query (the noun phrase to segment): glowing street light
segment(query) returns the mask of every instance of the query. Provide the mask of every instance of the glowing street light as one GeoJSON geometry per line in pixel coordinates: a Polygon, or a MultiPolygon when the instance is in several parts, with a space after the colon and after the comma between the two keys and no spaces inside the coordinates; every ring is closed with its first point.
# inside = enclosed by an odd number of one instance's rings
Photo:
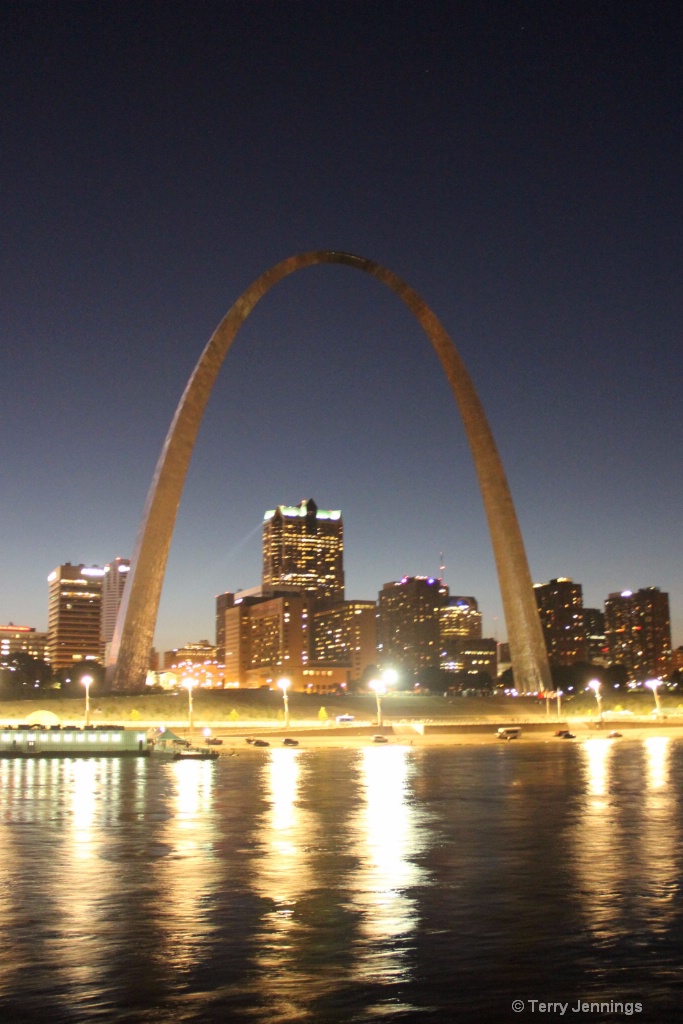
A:
{"type": "Polygon", "coordinates": [[[81,678],[81,682],[85,687],[85,709],[84,726],[89,728],[90,722],[90,709],[89,690],[93,680],[93,676],[85,674],[81,678]]]}
{"type": "Polygon", "coordinates": [[[288,697],[287,691],[291,685],[291,682],[288,678],[284,677],[277,681],[278,687],[282,690],[283,694],[284,708],[284,728],[286,729],[289,727],[290,721],[288,697]]]}
{"type": "Polygon", "coordinates": [[[386,694],[386,686],[383,679],[369,681],[369,688],[375,692],[377,709],[377,726],[381,727],[383,724],[381,702],[381,697],[386,694]]]}
{"type": "Polygon", "coordinates": [[[602,699],[600,691],[601,684],[599,680],[593,679],[588,683],[588,687],[594,691],[598,707],[599,722],[602,722],[602,699]]]}
{"type": "Polygon", "coordinates": [[[657,679],[653,679],[646,681],[645,685],[649,688],[652,689],[655,702],[656,712],[658,716],[661,712],[661,707],[660,700],[658,692],[658,687],[661,681],[657,679]]]}
{"type": "Polygon", "coordinates": [[[391,668],[387,668],[382,671],[382,679],[384,683],[386,688],[390,687],[395,685],[398,679],[398,673],[395,669],[391,668]]]}

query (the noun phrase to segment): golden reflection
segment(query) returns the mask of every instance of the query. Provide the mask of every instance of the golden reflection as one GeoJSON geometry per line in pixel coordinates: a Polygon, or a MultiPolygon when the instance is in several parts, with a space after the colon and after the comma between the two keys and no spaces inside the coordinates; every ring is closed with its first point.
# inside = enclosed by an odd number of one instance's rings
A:
{"type": "MultiPolygon", "coordinates": [[[[27,952],[24,948],[17,949],[17,936],[22,907],[22,895],[11,882],[15,876],[17,864],[21,863],[20,832],[13,828],[2,828],[2,840],[0,844],[0,914],[3,924],[0,934],[0,999],[5,989],[12,985],[17,971],[17,964],[27,952]]],[[[20,775],[20,761],[0,760],[0,791],[2,802],[0,818],[3,824],[13,825],[19,820],[15,813],[16,807],[16,788],[20,775]]]]}
{"type": "Polygon", "coordinates": [[[639,870],[642,880],[643,912],[648,915],[652,931],[656,932],[669,925],[675,913],[679,885],[677,861],[680,831],[678,808],[675,793],[669,785],[670,764],[673,750],[669,737],[651,736],[644,741],[646,790],[644,795],[643,826],[639,831],[641,841],[639,855],[640,863],[639,870]]]}
{"type": "Polygon", "coordinates": [[[213,776],[213,763],[204,761],[179,761],[173,763],[169,766],[174,775],[175,793],[175,807],[179,826],[189,830],[197,829],[199,815],[208,811],[211,803],[213,776]]]}
{"type": "Polygon", "coordinates": [[[99,783],[98,772],[99,766],[95,760],[84,759],[65,763],[65,773],[71,776],[70,794],[73,829],[71,836],[73,854],[79,861],[93,856],[91,841],[91,831],[96,809],[99,783]]]}
{"type": "Polygon", "coordinates": [[[668,782],[669,759],[671,751],[671,742],[669,738],[664,736],[651,736],[644,741],[647,763],[647,781],[650,789],[660,789],[666,786],[668,782]]]}
{"type": "MultiPolygon", "coordinates": [[[[264,824],[268,838],[257,879],[256,886],[260,893],[280,905],[290,904],[309,886],[311,879],[309,862],[306,849],[314,831],[310,813],[304,813],[297,804],[300,782],[300,751],[291,748],[271,749],[268,765],[264,768],[264,780],[267,786],[266,795],[269,801],[269,807],[264,824]]],[[[290,916],[285,913],[282,918],[285,925],[290,916]]]]}
{"type": "Polygon", "coordinates": [[[585,762],[585,797],[572,834],[575,850],[571,858],[579,877],[579,889],[583,895],[582,908],[590,927],[598,938],[609,940],[633,927],[634,915],[642,917],[643,926],[651,933],[667,926],[674,912],[674,900],[678,887],[677,854],[680,830],[675,795],[668,785],[672,752],[672,743],[667,737],[651,736],[639,743],[608,742],[601,738],[588,741],[581,747],[585,762]]]}
{"type": "Polygon", "coordinates": [[[59,873],[46,879],[51,900],[59,914],[61,954],[59,958],[58,970],[67,989],[100,984],[104,965],[99,951],[103,936],[111,926],[101,913],[101,907],[111,899],[120,880],[101,860],[108,838],[104,827],[112,807],[117,808],[120,800],[120,762],[112,758],[67,758],[50,760],[47,771],[47,784],[58,787],[55,803],[64,817],[64,826],[60,830],[63,842],[55,860],[59,873]]]}
{"type": "Polygon", "coordinates": [[[263,789],[268,806],[261,823],[262,855],[254,863],[254,888],[259,895],[271,904],[263,917],[263,936],[255,962],[260,969],[259,987],[267,996],[269,1003],[269,1019],[272,1023],[307,1020],[311,1013],[295,993],[306,992],[308,998],[319,988],[330,983],[336,969],[325,967],[324,978],[310,966],[318,962],[319,950],[310,948],[308,919],[330,912],[327,893],[317,888],[316,863],[320,841],[317,815],[301,806],[301,751],[290,748],[274,748],[269,751],[269,758],[262,771],[263,789]]]}
{"type": "Polygon", "coordinates": [[[588,793],[595,796],[604,796],[608,790],[608,767],[613,751],[613,744],[606,742],[603,738],[586,740],[582,748],[586,759],[587,785],[588,793]]]}
{"type": "Polygon", "coordinates": [[[161,833],[158,853],[149,869],[159,874],[159,889],[165,893],[164,905],[158,908],[158,915],[163,923],[165,942],[158,948],[157,955],[166,968],[186,969],[202,960],[202,949],[212,931],[211,912],[221,878],[221,866],[214,849],[215,839],[214,781],[216,764],[205,761],[179,761],[163,766],[170,780],[169,808],[172,812],[161,833]]]}
{"type": "Polygon", "coordinates": [[[359,931],[362,938],[355,950],[357,975],[366,980],[385,980],[389,977],[406,977],[409,970],[405,939],[417,926],[416,901],[407,894],[407,889],[421,882],[422,870],[411,860],[421,849],[415,804],[409,802],[410,752],[406,747],[392,746],[388,748],[370,747],[363,750],[362,765],[365,787],[365,803],[358,811],[356,822],[360,835],[357,851],[361,864],[354,880],[355,887],[354,904],[361,909],[362,916],[359,931]]]}
{"type": "Polygon", "coordinates": [[[598,938],[609,938],[617,927],[623,912],[620,883],[624,873],[630,869],[622,834],[623,829],[618,802],[609,798],[615,755],[617,745],[602,737],[585,741],[579,748],[584,760],[585,794],[582,808],[578,809],[572,837],[576,848],[570,855],[570,862],[574,864],[583,898],[580,906],[589,926],[598,938]]]}
{"type": "MultiPolygon", "coordinates": [[[[296,811],[295,805],[297,797],[300,769],[299,767],[298,752],[290,749],[276,749],[271,752],[270,769],[270,792],[272,800],[271,819],[271,827],[277,833],[284,833],[291,834],[291,830],[295,823],[296,811]]],[[[292,842],[286,841],[286,847],[292,850],[292,842]]],[[[281,842],[283,835],[277,837],[281,842]]]]}

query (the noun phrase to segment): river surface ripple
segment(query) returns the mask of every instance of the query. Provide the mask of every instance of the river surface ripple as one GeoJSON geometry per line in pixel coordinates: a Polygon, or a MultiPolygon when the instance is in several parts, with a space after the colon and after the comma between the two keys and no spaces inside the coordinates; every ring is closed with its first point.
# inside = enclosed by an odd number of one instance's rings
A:
{"type": "Polygon", "coordinates": [[[316,751],[274,747],[221,757],[219,762],[166,763],[136,759],[0,760],[0,1007],[5,1024],[128,1022],[163,1024],[382,1022],[625,1021],[683,1020],[681,813],[683,793],[683,743],[655,736],[644,741],[597,739],[588,741],[423,748],[396,745],[316,751]]]}

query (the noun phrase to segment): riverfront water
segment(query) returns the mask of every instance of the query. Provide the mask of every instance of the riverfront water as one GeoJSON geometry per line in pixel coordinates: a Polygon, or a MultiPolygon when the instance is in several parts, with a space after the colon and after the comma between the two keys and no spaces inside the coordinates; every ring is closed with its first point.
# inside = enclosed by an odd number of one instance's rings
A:
{"type": "Polygon", "coordinates": [[[331,750],[249,749],[215,763],[130,760],[0,761],[0,1007],[4,1022],[169,1022],[282,1024],[296,1022],[606,1021],[683,1019],[683,973],[681,968],[683,743],[662,738],[611,741],[601,737],[587,742],[517,743],[418,749],[396,745],[331,750]],[[597,1010],[575,1009],[590,1001],[613,1005],[597,1010]],[[540,1008],[554,1001],[568,1004],[564,1012],[540,1008]],[[515,998],[526,1005],[513,1013],[515,998]]]}

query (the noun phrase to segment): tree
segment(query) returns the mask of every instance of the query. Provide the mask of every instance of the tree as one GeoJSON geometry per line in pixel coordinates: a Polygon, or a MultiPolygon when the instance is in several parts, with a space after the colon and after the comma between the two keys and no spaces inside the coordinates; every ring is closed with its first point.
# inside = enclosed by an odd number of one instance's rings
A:
{"type": "Polygon", "coordinates": [[[87,661],[75,663],[67,668],[63,668],[56,673],[56,677],[59,683],[62,694],[71,697],[82,696],[85,689],[82,680],[84,676],[90,676],[92,681],[90,685],[90,695],[102,694],[104,690],[105,671],[102,665],[94,661],[87,661]]]}
{"type": "Polygon", "coordinates": [[[33,699],[43,695],[48,688],[52,678],[52,673],[49,665],[43,660],[34,658],[25,652],[17,652],[9,657],[2,669],[2,679],[0,683],[0,690],[5,697],[16,699],[33,699]]]}

